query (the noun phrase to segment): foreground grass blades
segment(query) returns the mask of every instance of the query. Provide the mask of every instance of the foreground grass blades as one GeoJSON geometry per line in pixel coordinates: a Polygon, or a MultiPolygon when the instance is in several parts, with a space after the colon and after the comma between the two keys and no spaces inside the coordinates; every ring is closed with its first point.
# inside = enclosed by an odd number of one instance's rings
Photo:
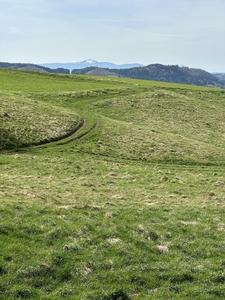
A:
{"type": "MultiPolygon", "coordinates": [[[[20,112],[29,126],[41,126],[48,132],[50,120],[56,118],[66,130],[71,130],[70,120],[76,120],[76,127],[82,119],[86,123],[74,136],[37,147],[27,147],[2,153],[0,157],[1,176],[0,183],[0,298],[5,299],[213,299],[223,299],[225,295],[225,242],[224,238],[225,222],[224,153],[224,91],[193,87],[132,80],[86,77],[60,76],[12,71],[1,71],[1,100],[8,109],[1,112],[2,119],[4,113],[14,116],[11,128],[11,137],[17,137],[25,123],[19,121],[20,112]],[[35,102],[32,120],[28,120],[23,103],[31,110],[35,102]],[[17,103],[19,114],[13,109],[17,103]],[[46,122],[41,121],[44,114],[46,122]]],[[[29,145],[33,141],[23,134],[18,139],[29,145]]],[[[6,123],[2,123],[2,129],[6,129],[6,123]]],[[[11,150],[16,145],[12,141],[11,150]]],[[[49,140],[55,137],[50,134],[49,140]]]]}

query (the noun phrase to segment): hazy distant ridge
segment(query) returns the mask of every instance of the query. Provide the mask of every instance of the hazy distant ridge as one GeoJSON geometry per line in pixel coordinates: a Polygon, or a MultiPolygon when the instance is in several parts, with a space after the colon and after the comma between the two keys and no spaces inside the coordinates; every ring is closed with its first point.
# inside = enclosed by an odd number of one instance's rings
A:
{"type": "Polygon", "coordinates": [[[0,68],[5,68],[22,70],[29,71],[43,72],[52,73],[61,73],[68,74],[71,72],[67,69],[59,68],[53,69],[46,67],[34,64],[24,63],[16,63],[0,62],[0,68]]]}
{"type": "Polygon", "coordinates": [[[56,63],[51,63],[39,64],[42,66],[56,69],[59,68],[63,68],[68,69],[71,71],[74,69],[81,69],[89,67],[97,67],[113,69],[125,69],[130,68],[144,66],[138,63],[125,64],[119,65],[109,62],[99,62],[95,60],[92,59],[88,59],[80,62],[56,63]]]}

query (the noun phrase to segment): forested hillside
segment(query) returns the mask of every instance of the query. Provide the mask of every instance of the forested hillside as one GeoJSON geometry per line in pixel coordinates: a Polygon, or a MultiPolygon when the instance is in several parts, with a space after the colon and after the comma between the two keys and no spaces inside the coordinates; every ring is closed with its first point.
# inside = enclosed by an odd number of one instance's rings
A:
{"type": "Polygon", "coordinates": [[[225,87],[225,81],[220,80],[219,78],[203,70],[199,69],[185,67],[181,67],[177,65],[172,65],[153,64],[143,67],[138,67],[127,69],[107,69],[92,67],[87,68],[83,69],[77,69],[72,71],[72,74],[83,74],[100,75],[104,76],[104,74],[107,70],[107,76],[114,76],[130,78],[150,80],[155,80],[165,82],[171,82],[194,85],[203,86],[221,87],[225,87]]]}

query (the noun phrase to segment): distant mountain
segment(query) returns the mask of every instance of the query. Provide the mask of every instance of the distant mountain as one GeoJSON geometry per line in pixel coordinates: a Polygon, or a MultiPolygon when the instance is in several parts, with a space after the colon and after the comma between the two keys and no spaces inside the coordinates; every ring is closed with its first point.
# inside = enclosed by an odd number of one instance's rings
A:
{"type": "Polygon", "coordinates": [[[22,70],[29,71],[43,72],[52,73],[59,73],[70,74],[70,70],[61,68],[52,69],[47,67],[42,66],[34,64],[20,63],[14,63],[0,62],[0,68],[6,68],[22,70]]]}
{"type": "Polygon", "coordinates": [[[225,87],[225,82],[220,80],[215,76],[203,70],[185,67],[180,67],[176,65],[151,64],[147,66],[137,67],[126,69],[113,69],[101,68],[101,72],[99,68],[94,67],[90,67],[82,69],[76,69],[72,70],[72,74],[87,74],[98,75],[101,73],[103,74],[103,70],[107,71],[107,76],[114,76],[132,78],[140,79],[161,81],[195,85],[202,86],[225,87]]]}
{"type": "Polygon", "coordinates": [[[225,81],[225,72],[223,73],[211,73],[219,79],[219,80],[224,81],[225,81]]]}
{"type": "Polygon", "coordinates": [[[99,62],[95,60],[91,59],[89,59],[79,62],[58,63],[49,63],[39,64],[42,66],[55,69],[59,68],[63,68],[68,69],[71,71],[74,69],[80,69],[90,67],[96,67],[112,69],[125,69],[130,68],[144,66],[142,65],[137,63],[129,64],[125,64],[119,65],[109,62],[99,62]]]}

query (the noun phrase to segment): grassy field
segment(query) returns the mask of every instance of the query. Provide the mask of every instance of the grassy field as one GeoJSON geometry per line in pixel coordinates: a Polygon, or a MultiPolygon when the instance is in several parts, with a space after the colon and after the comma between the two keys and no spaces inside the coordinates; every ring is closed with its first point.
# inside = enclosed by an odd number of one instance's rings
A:
{"type": "Polygon", "coordinates": [[[225,144],[225,90],[147,81],[101,77],[41,74],[11,70],[0,70],[0,171],[0,299],[100,299],[104,300],[179,299],[225,299],[225,294],[225,144]]]}

